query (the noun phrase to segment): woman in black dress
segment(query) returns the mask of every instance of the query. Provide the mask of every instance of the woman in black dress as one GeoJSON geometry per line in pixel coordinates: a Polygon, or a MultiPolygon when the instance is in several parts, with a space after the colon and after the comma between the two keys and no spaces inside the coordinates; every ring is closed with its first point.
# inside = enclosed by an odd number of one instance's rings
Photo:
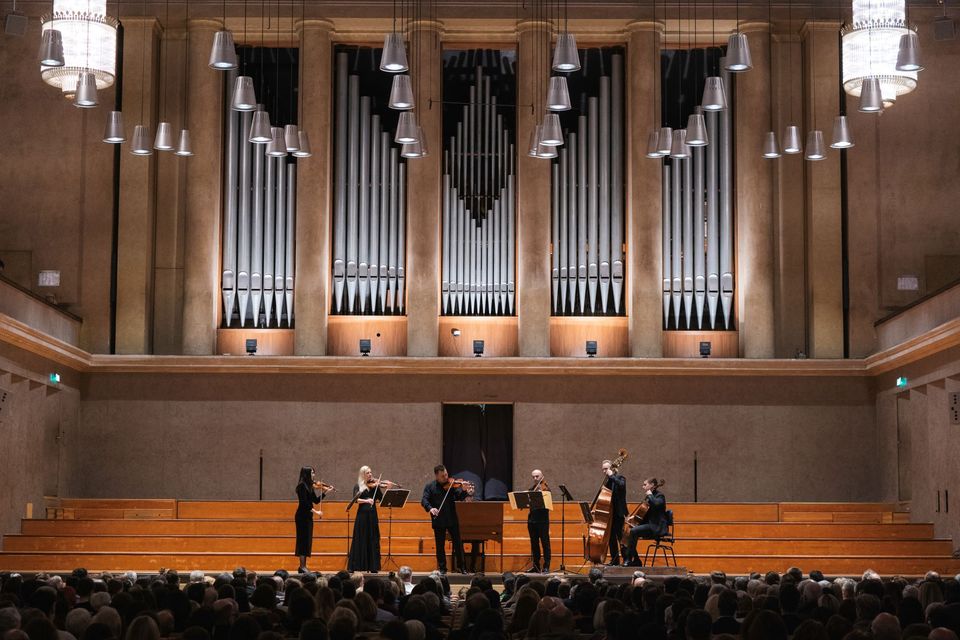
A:
{"type": "Polygon", "coordinates": [[[298,498],[298,506],[295,514],[296,534],[296,544],[295,555],[299,556],[300,564],[297,572],[307,573],[307,557],[312,556],[313,513],[322,517],[322,511],[312,508],[315,504],[320,503],[325,495],[322,491],[318,497],[315,490],[315,474],[312,467],[301,467],[299,481],[296,489],[296,494],[298,498]]]}
{"type": "Polygon", "coordinates": [[[354,488],[354,494],[357,498],[358,507],[348,562],[348,571],[357,571],[378,572],[380,568],[380,536],[379,523],[376,505],[382,497],[385,490],[395,486],[393,482],[382,480],[379,483],[368,466],[362,466],[359,471],[358,481],[354,488]]]}

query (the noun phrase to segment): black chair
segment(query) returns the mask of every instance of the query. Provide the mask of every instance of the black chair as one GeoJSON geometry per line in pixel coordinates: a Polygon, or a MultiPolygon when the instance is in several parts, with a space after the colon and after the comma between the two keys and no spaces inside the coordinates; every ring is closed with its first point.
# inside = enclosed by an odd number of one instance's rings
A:
{"type": "Polygon", "coordinates": [[[651,566],[655,565],[658,553],[662,553],[665,564],[669,567],[671,564],[671,557],[673,566],[677,567],[677,562],[674,550],[675,537],[674,536],[674,518],[672,510],[666,510],[665,515],[668,524],[667,533],[661,536],[655,537],[653,543],[649,544],[646,550],[643,562],[644,566],[651,566]],[[652,548],[653,554],[652,560],[648,561],[652,548]]]}

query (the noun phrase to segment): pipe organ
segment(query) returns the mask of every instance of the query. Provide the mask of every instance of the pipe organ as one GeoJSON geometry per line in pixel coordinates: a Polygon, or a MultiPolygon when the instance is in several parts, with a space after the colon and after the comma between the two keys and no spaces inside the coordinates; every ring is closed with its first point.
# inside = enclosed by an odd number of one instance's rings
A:
{"type": "Polygon", "coordinates": [[[332,267],[333,290],[332,313],[358,315],[404,313],[406,206],[406,168],[398,147],[393,140],[397,117],[386,105],[390,78],[378,70],[380,50],[350,48],[336,51],[335,61],[334,164],[332,267]]]}
{"type": "MultiPolygon", "coordinates": [[[[733,163],[733,122],[734,94],[730,74],[724,71],[720,74],[726,89],[727,110],[704,112],[708,142],[707,146],[687,147],[688,158],[664,158],[662,170],[662,288],[663,324],[665,329],[708,330],[733,330],[734,278],[733,240],[734,236],[732,171],[733,163]]],[[[680,98],[670,95],[671,70],[689,69],[689,64],[667,64],[668,71],[663,80],[665,111],[671,110],[680,98]]],[[[695,55],[703,55],[702,50],[690,52],[664,52],[669,56],[683,54],[688,62],[695,55]]],[[[689,83],[690,87],[702,87],[705,75],[711,75],[704,73],[689,83]]],[[[681,128],[686,121],[685,117],[676,121],[681,128]]],[[[692,88],[687,95],[700,95],[692,88]]]]}
{"type": "Polygon", "coordinates": [[[623,51],[619,48],[580,50],[582,69],[567,77],[573,110],[559,113],[566,133],[566,143],[558,149],[558,156],[551,166],[551,237],[552,315],[620,315],[624,313],[624,166],[623,51]]]}
{"type": "Polygon", "coordinates": [[[493,50],[446,51],[444,59],[444,147],[442,189],[442,253],[441,305],[443,315],[515,315],[516,212],[515,107],[516,84],[514,51],[493,50]]]}
{"type": "MultiPolygon", "coordinates": [[[[270,157],[265,154],[266,145],[248,142],[253,113],[232,111],[229,100],[225,100],[225,144],[224,200],[221,285],[223,309],[223,325],[258,328],[293,327],[294,314],[296,187],[296,160],[289,157],[270,157]]],[[[235,73],[231,73],[226,84],[232,88],[235,73]]]]}

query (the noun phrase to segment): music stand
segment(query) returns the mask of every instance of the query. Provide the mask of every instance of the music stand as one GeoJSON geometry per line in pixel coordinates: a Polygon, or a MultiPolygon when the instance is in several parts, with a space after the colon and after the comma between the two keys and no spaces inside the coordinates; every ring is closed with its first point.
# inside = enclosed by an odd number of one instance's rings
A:
{"type": "Polygon", "coordinates": [[[575,500],[564,484],[559,484],[558,486],[561,492],[562,499],[561,518],[561,562],[559,567],[560,573],[566,573],[567,571],[564,560],[565,544],[565,507],[568,500],[572,502],[575,500]]]}
{"type": "Polygon", "coordinates": [[[407,501],[410,491],[405,489],[395,489],[385,490],[378,506],[389,509],[388,530],[388,554],[383,564],[385,568],[390,561],[399,569],[399,565],[392,557],[392,531],[393,509],[403,507],[407,501]]]}

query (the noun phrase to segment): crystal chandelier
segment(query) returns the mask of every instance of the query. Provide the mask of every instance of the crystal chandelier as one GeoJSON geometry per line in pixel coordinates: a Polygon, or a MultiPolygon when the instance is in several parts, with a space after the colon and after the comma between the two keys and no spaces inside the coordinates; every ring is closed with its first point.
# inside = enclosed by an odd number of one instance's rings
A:
{"type": "Polygon", "coordinates": [[[62,34],[64,66],[41,66],[41,77],[45,83],[59,88],[71,100],[77,88],[78,81],[82,73],[92,73],[98,90],[111,86],[115,81],[117,44],[117,19],[106,14],[106,0],[54,0],[52,14],[42,17],[42,32],[54,29],[62,34]]]}
{"type": "Polygon", "coordinates": [[[917,71],[898,70],[897,66],[901,37],[906,34],[916,34],[906,21],[904,0],[853,0],[852,7],[853,11],[852,22],[843,29],[842,53],[843,63],[843,85],[846,92],[854,97],[859,97],[865,79],[875,78],[879,81],[884,107],[890,107],[899,96],[913,91],[917,85],[917,71]]]}

